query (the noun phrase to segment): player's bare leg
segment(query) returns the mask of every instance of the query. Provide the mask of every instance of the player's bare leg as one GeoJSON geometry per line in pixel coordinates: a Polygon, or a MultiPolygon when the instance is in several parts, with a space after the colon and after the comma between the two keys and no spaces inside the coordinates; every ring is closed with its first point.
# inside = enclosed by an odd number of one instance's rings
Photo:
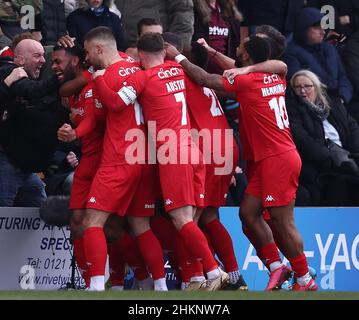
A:
{"type": "Polygon", "coordinates": [[[240,207],[240,218],[243,224],[255,238],[256,247],[261,248],[270,243],[274,242],[271,230],[267,224],[266,224],[261,215],[263,210],[262,203],[261,199],[245,193],[242,203],[240,207]]]}
{"type": "Polygon", "coordinates": [[[289,261],[295,274],[296,274],[297,282],[293,289],[294,290],[311,290],[309,291],[317,290],[317,286],[309,273],[307,261],[304,253],[303,242],[301,237],[295,225],[293,212],[295,203],[294,198],[288,206],[274,207],[268,209],[271,215],[272,222],[278,231],[282,245],[282,252],[289,261]]]}
{"type": "Polygon", "coordinates": [[[208,207],[204,209],[203,213],[200,218],[200,225],[202,229],[207,233],[208,239],[213,247],[215,252],[223,263],[225,271],[229,274],[229,285],[224,288],[232,289],[247,290],[248,288],[242,276],[239,271],[238,264],[235,256],[232,239],[226,229],[220,221],[218,217],[218,208],[212,207],[208,207]]]}
{"type": "Polygon", "coordinates": [[[258,251],[258,255],[262,257],[266,265],[268,265],[271,272],[269,282],[265,290],[273,290],[278,288],[290,275],[290,269],[283,265],[279,255],[278,250],[273,238],[271,230],[268,225],[264,220],[262,216],[263,207],[262,205],[262,201],[259,197],[255,197],[248,194],[245,194],[240,210],[240,216],[243,226],[251,236],[250,240],[255,241],[255,246],[258,251]]]}
{"type": "Polygon", "coordinates": [[[159,291],[167,291],[166,279],[165,276],[164,263],[163,252],[160,244],[158,240],[151,230],[149,217],[140,217],[128,216],[128,221],[131,228],[137,240],[138,245],[141,253],[148,268],[152,275],[154,282],[154,290],[159,291]]]}
{"type": "Polygon", "coordinates": [[[195,208],[194,213],[193,220],[198,226],[198,223],[204,211],[204,208],[195,208]]]}

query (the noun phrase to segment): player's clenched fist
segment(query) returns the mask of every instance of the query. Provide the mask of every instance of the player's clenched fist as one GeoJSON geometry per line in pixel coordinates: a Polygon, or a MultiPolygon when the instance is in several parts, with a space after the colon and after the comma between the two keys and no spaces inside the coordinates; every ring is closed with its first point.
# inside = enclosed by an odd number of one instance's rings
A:
{"type": "Polygon", "coordinates": [[[59,140],[65,142],[70,142],[76,139],[76,133],[74,129],[68,124],[64,124],[63,126],[58,129],[57,134],[59,140]]]}

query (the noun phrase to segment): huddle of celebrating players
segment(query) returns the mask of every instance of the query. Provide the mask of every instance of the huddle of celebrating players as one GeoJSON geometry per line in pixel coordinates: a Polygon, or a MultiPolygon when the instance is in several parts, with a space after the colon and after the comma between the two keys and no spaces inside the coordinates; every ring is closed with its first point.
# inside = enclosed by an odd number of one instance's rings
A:
{"type": "MultiPolygon", "coordinates": [[[[264,38],[256,36],[245,40],[238,49],[238,62],[247,68],[229,70],[227,78],[209,74],[191,62],[172,45],[159,33],[147,33],[140,37],[137,46],[139,63],[117,50],[115,38],[108,28],[98,27],[87,33],[84,44],[87,62],[92,67],[85,70],[80,46],[67,47],[55,46],[52,67],[55,73],[67,80],[61,93],[68,96],[72,112],[73,123],[63,125],[58,132],[59,140],[66,141],[82,139],[82,158],[75,172],[70,204],[73,214],[70,224],[76,260],[88,289],[98,291],[105,290],[105,270],[107,254],[109,258],[111,289],[122,290],[127,264],[134,272],[137,288],[167,291],[163,253],[167,254],[171,265],[180,280],[182,290],[201,290],[210,291],[224,289],[247,290],[247,286],[239,270],[230,236],[218,218],[218,208],[224,204],[238,159],[239,153],[217,97],[213,89],[235,95],[240,104],[240,135],[247,167],[248,184],[240,212],[243,230],[270,271],[270,279],[266,290],[278,289],[293,271],[297,278],[292,290],[316,290],[317,286],[309,274],[301,238],[294,224],[293,210],[301,162],[291,137],[284,99],[286,66],[278,61],[270,60],[270,42],[264,38]],[[278,247],[290,262],[292,269],[281,263],[278,247]],[[215,258],[217,254],[222,266],[215,258]]],[[[192,49],[191,61],[199,63],[192,49]]]]}

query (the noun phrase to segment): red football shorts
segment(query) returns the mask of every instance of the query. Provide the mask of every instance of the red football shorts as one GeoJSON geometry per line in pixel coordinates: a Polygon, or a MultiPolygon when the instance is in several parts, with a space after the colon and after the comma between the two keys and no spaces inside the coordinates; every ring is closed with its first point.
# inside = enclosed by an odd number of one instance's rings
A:
{"type": "Polygon", "coordinates": [[[99,166],[102,154],[102,152],[98,152],[89,156],[84,155],[81,159],[79,164],[75,171],[74,177],[71,189],[70,205],[70,209],[85,209],[87,205],[88,196],[91,186],[93,180],[99,166]]]}
{"type": "Polygon", "coordinates": [[[125,215],[138,188],[142,174],[142,164],[135,164],[131,165],[125,164],[124,165],[110,166],[100,166],[95,176],[88,196],[87,207],[88,208],[94,209],[111,213],[115,213],[121,216],[125,215]]]}
{"type": "Polygon", "coordinates": [[[299,176],[301,168],[301,159],[296,149],[294,149],[275,156],[269,157],[257,162],[247,162],[247,172],[248,184],[245,193],[262,199],[262,204],[264,208],[282,206],[288,205],[295,198],[299,182],[299,176]]]}
{"type": "Polygon", "coordinates": [[[159,164],[159,171],[160,183],[163,197],[164,205],[166,212],[186,206],[191,206],[203,208],[204,206],[205,184],[205,167],[203,163],[197,164],[159,164]]]}
{"type": "Polygon", "coordinates": [[[214,156],[216,155],[211,155],[211,163],[205,165],[206,172],[205,183],[205,196],[204,203],[205,207],[213,207],[218,208],[224,205],[226,202],[227,195],[231,180],[233,176],[235,167],[237,166],[239,158],[239,152],[237,146],[227,151],[224,155],[224,157],[218,158],[214,156]],[[220,165],[215,163],[216,159],[222,159],[223,163],[220,165]]]}
{"type": "Polygon", "coordinates": [[[137,217],[150,217],[155,215],[155,203],[157,198],[159,187],[160,189],[159,183],[158,170],[156,165],[152,164],[146,164],[142,166],[142,174],[141,179],[135,194],[129,207],[127,211],[126,215],[137,217]]]}

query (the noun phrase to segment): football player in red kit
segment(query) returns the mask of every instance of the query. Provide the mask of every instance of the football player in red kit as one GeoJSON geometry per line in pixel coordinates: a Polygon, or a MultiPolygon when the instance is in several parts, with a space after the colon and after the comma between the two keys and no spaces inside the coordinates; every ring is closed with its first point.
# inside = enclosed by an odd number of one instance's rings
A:
{"type": "MultiPolygon", "coordinates": [[[[64,124],[58,131],[58,136],[61,141],[69,142],[79,138],[82,143],[82,155],[80,163],[76,169],[71,191],[70,207],[73,211],[70,223],[71,237],[73,241],[75,258],[88,288],[90,278],[84,254],[83,243],[83,230],[82,225],[86,210],[88,193],[100,162],[102,154],[103,137],[105,129],[106,111],[96,97],[95,89],[91,80],[91,73],[87,70],[83,72],[82,61],[84,56],[82,47],[75,43],[70,47],[55,46],[52,56],[52,65],[53,71],[66,81],[82,74],[88,79],[88,83],[78,94],[74,94],[68,98],[72,114],[72,121],[75,129],[69,124],[64,124]]],[[[114,215],[106,225],[106,236],[110,249],[109,255],[110,277],[113,291],[123,288],[125,265],[115,256],[123,256],[125,261],[131,266],[135,265],[140,267],[135,269],[135,275],[139,280],[148,278],[146,267],[143,262],[138,263],[140,255],[135,242],[129,235],[119,233],[121,227],[120,222],[114,215]],[[131,256],[126,252],[132,252],[131,256]]],[[[141,287],[145,288],[140,280],[141,287]]]]}
{"type": "MultiPolygon", "coordinates": [[[[266,290],[276,289],[280,281],[284,281],[283,274],[288,271],[282,263],[270,229],[263,219],[262,214],[264,208],[268,209],[282,239],[283,245],[283,253],[290,263],[297,277],[297,282],[293,289],[294,291],[317,290],[317,286],[314,281],[309,275],[307,261],[303,251],[303,243],[294,222],[293,211],[301,164],[301,160],[292,139],[289,127],[289,122],[285,106],[285,94],[286,84],[285,79],[286,65],[280,70],[275,67],[273,71],[265,73],[261,72],[238,76],[233,79],[228,79],[208,73],[192,64],[173,47],[167,47],[183,66],[191,78],[202,85],[218,90],[224,90],[228,92],[234,92],[241,105],[239,117],[240,125],[240,133],[244,157],[248,162],[248,184],[242,204],[240,213],[242,222],[249,230],[260,251],[260,255],[265,259],[270,268],[271,274],[266,290]]],[[[247,66],[266,61],[270,54],[270,46],[266,39],[253,36],[246,39],[237,49],[238,62],[240,66],[247,66]]]]}
{"type": "MultiPolygon", "coordinates": [[[[225,204],[227,195],[234,169],[238,162],[239,153],[237,145],[233,138],[233,133],[229,126],[217,96],[213,90],[202,86],[194,82],[186,74],[185,79],[187,105],[192,129],[192,136],[199,147],[204,156],[206,172],[204,210],[197,210],[195,218],[196,223],[199,219],[199,225],[204,232],[210,245],[223,263],[225,271],[229,274],[229,284],[224,288],[246,290],[247,286],[239,270],[233,247],[232,240],[228,232],[218,218],[218,208],[225,204]]],[[[200,44],[193,42],[190,49],[186,51],[186,55],[197,65],[205,67],[208,60],[207,52],[200,44]]],[[[188,268],[180,267],[189,271],[189,274],[195,274],[196,281],[191,281],[182,285],[188,290],[200,286],[197,267],[192,267],[187,262],[183,263],[188,268]]],[[[167,32],[162,35],[166,42],[173,44],[181,52],[183,47],[181,38],[175,34],[167,32]]]]}
{"type": "MultiPolygon", "coordinates": [[[[90,290],[104,290],[104,279],[107,250],[103,227],[110,214],[114,213],[122,217],[126,214],[140,222],[132,224],[137,241],[146,264],[153,277],[155,290],[167,290],[164,271],[162,250],[158,241],[154,236],[149,227],[149,217],[154,214],[154,196],[153,189],[154,173],[151,167],[144,165],[145,160],[143,156],[138,163],[128,163],[127,158],[127,150],[132,145],[126,135],[133,129],[144,133],[143,118],[140,105],[136,101],[123,112],[102,100],[103,93],[98,89],[100,100],[108,110],[101,163],[93,181],[88,197],[87,209],[84,221],[84,244],[86,260],[89,265],[91,277],[90,290]],[[147,246],[151,246],[151,250],[148,250],[147,246]]],[[[139,66],[129,62],[119,56],[113,34],[107,27],[99,27],[90,31],[85,38],[86,57],[89,63],[96,69],[103,69],[103,81],[113,90],[119,90],[130,75],[139,71],[139,66]]]]}
{"type": "Polygon", "coordinates": [[[144,109],[144,118],[151,136],[156,146],[157,158],[159,170],[160,181],[165,207],[178,231],[178,242],[185,246],[193,259],[201,259],[208,280],[203,282],[202,290],[217,290],[223,287],[228,281],[228,275],[218,268],[209,248],[205,237],[193,220],[196,207],[203,207],[204,191],[204,180],[205,172],[198,147],[192,143],[190,135],[190,125],[185,96],[185,85],[184,72],[179,64],[172,62],[164,62],[165,54],[163,38],[160,34],[150,33],[142,36],[139,40],[137,46],[141,63],[145,70],[137,73],[128,78],[123,88],[115,91],[108,88],[100,72],[95,81],[97,87],[101,93],[100,96],[105,104],[111,104],[120,111],[125,112],[137,98],[144,109]],[[193,154],[198,154],[197,160],[193,154]]]}

